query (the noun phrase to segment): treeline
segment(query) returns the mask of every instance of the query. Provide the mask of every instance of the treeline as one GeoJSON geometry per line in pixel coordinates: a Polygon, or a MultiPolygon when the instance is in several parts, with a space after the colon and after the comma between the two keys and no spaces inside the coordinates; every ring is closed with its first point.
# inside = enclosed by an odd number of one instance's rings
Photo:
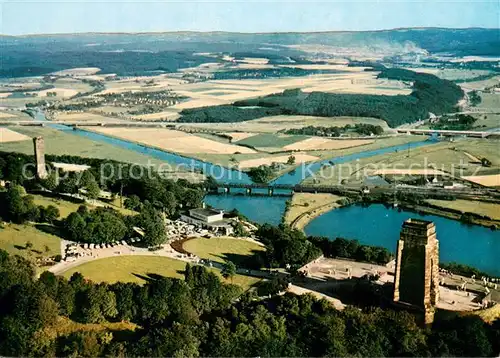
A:
{"type": "Polygon", "coordinates": [[[29,221],[55,224],[61,227],[61,234],[71,241],[94,243],[98,244],[115,242],[130,237],[140,235],[144,246],[155,247],[167,241],[163,216],[176,217],[180,211],[201,206],[204,193],[200,185],[194,185],[184,180],[174,181],[162,178],[158,173],[139,166],[103,160],[64,156],[65,163],[86,164],[92,167],[81,173],[67,173],[57,172],[53,167],[47,179],[37,180],[32,172],[27,174],[26,167],[34,169],[33,156],[0,152],[0,177],[10,182],[9,188],[0,194],[0,199],[3,205],[0,209],[0,215],[4,220],[21,223],[29,221]],[[84,205],[59,223],[59,211],[53,206],[44,207],[35,205],[33,196],[27,194],[22,185],[31,190],[43,189],[51,191],[54,195],[83,193],[87,198],[98,198],[101,189],[108,189],[111,193],[129,196],[126,201],[126,206],[138,212],[138,215],[125,216],[110,208],[97,208],[89,211],[84,205]],[[140,233],[134,228],[140,228],[140,233]]]}
{"type": "Polygon", "coordinates": [[[462,98],[464,94],[460,87],[453,83],[429,74],[417,73],[408,70],[398,69],[383,69],[377,77],[413,83],[413,92],[408,96],[400,95],[393,96],[383,95],[347,94],[316,92],[306,94],[299,90],[287,90],[281,93],[253,99],[238,101],[230,105],[197,108],[182,111],[179,121],[184,122],[236,122],[254,119],[272,115],[306,115],[326,117],[344,116],[365,117],[372,117],[385,120],[391,127],[428,118],[429,113],[439,114],[455,112],[457,102],[462,98]]]}
{"type": "Polygon", "coordinates": [[[92,192],[97,193],[101,190],[107,190],[115,194],[122,194],[126,196],[136,196],[140,202],[148,202],[156,208],[165,212],[169,215],[174,215],[181,209],[200,207],[204,193],[201,185],[191,183],[186,180],[180,179],[176,181],[164,178],[157,172],[151,169],[134,164],[125,163],[104,159],[87,158],[65,155],[60,156],[46,155],[47,162],[60,162],[72,164],[87,165],[91,168],[81,173],[73,173],[65,174],[52,169],[48,178],[43,180],[39,180],[35,178],[34,156],[18,153],[0,152],[0,178],[24,186],[27,190],[36,189],[41,187],[58,192],[77,193],[80,189],[84,189],[87,196],[92,192]]]}
{"type": "Polygon", "coordinates": [[[470,130],[474,128],[474,124],[478,119],[470,115],[460,114],[455,116],[449,117],[451,116],[443,116],[436,122],[431,125],[431,129],[442,130],[470,130]]]}
{"type": "Polygon", "coordinates": [[[127,357],[186,356],[190,357],[211,356],[484,356],[496,356],[500,351],[500,319],[489,325],[475,315],[459,316],[436,321],[431,328],[420,328],[415,316],[407,312],[376,308],[347,308],[340,312],[326,301],[320,301],[309,295],[298,296],[291,294],[260,299],[251,291],[242,295],[238,287],[221,283],[216,275],[199,266],[186,266],[183,280],[153,276],[143,286],[133,283],[97,284],[87,280],[77,273],[68,280],[45,271],[37,280],[35,270],[26,259],[10,256],[4,251],[0,251],[0,353],[4,356],[79,356],[85,357],[108,356],[127,357]],[[130,321],[136,329],[126,331],[90,330],[57,331],[61,319],[70,319],[77,322],[97,324],[119,321],[130,321]]]}
{"type": "Polygon", "coordinates": [[[350,259],[357,261],[373,263],[374,264],[384,265],[391,261],[394,257],[392,253],[387,249],[383,247],[366,245],[360,244],[358,240],[349,240],[342,238],[337,238],[334,240],[324,237],[308,237],[308,240],[313,243],[316,247],[320,248],[325,257],[338,257],[350,259]]]}
{"type": "Polygon", "coordinates": [[[466,265],[461,264],[454,262],[450,262],[452,263],[440,263],[439,266],[444,269],[452,273],[463,276],[468,277],[472,277],[474,274],[478,280],[482,277],[493,277],[490,274],[483,272],[476,268],[466,265]]]}
{"type": "Polygon", "coordinates": [[[339,71],[331,70],[314,70],[291,67],[277,67],[275,68],[251,69],[243,69],[219,71],[213,73],[213,79],[217,80],[240,79],[259,79],[270,78],[293,77],[300,77],[319,74],[326,74],[339,73],[339,71]]]}
{"type": "Polygon", "coordinates": [[[365,136],[376,135],[381,135],[384,131],[382,127],[378,125],[374,125],[362,123],[353,125],[348,124],[342,127],[336,126],[329,127],[319,126],[308,126],[300,128],[295,128],[284,130],[284,134],[297,135],[323,136],[328,137],[339,137],[343,134],[347,133],[352,132],[365,136]]]}

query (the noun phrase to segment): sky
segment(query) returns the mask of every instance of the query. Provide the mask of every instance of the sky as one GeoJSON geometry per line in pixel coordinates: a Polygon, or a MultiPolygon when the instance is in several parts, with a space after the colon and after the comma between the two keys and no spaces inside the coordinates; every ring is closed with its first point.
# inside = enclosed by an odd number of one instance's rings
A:
{"type": "Polygon", "coordinates": [[[0,0],[0,33],[9,35],[53,33],[108,32],[214,31],[254,32],[327,31],[352,30],[357,31],[387,29],[403,27],[451,27],[455,28],[476,27],[500,28],[500,1],[496,0],[437,0],[382,0],[362,1],[358,0],[344,1],[335,0],[311,1],[277,0],[273,1],[241,0],[210,1],[202,0],[180,1],[161,0],[125,1],[68,0],[50,1],[0,0]]]}

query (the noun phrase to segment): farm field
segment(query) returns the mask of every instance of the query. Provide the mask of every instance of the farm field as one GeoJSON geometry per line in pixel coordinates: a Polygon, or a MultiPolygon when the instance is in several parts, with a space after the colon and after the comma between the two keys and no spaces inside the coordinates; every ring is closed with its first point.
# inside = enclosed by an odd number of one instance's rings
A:
{"type": "Polygon", "coordinates": [[[486,70],[481,70],[459,69],[447,69],[424,67],[419,68],[406,68],[409,70],[421,73],[425,73],[432,74],[442,79],[453,81],[454,80],[461,80],[472,79],[481,76],[487,75],[493,72],[486,70]]]}
{"type": "Polygon", "coordinates": [[[19,255],[28,258],[39,258],[52,256],[60,254],[61,240],[59,237],[46,233],[38,229],[31,225],[19,225],[11,223],[3,225],[0,229],[0,249],[2,249],[13,255],[19,255]],[[33,245],[31,249],[26,248],[26,243],[30,241],[33,245]]]}
{"type": "MultiPolygon", "coordinates": [[[[298,77],[255,79],[235,80],[211,80],[199,83],[191,83],[172,85],[171,88],[177,93],[191,99],[171,107],[178,110],[231,103],[235,101],[281,92],[287,89],[300,88],[305,92],[322,91],[326,92],[380,94],[389,95],[410,94],[412,90],[398,81],[386,80],[382,86],[376,79],[378,72],[372,71],[364,71],[364,67],[349,67],[343,65],[335,67],[340,73],[322,74],[298,77]]],[[[252,66],[262,66],[262,64],[248,64],[252,66]]],[[[325,70],[330,68],[326,65],[325,70]]]]}
{"type": "MultiPolygon", "coordinates": [[[[120,148],[110,144],[99,142],[46,127],[15,127],[17,131],[30,137],[43,136],[45,141],[45,148],[46,154],[59,155],[72,155],[91,158],[109,159],[122,162],[135,163],[142,165],[148,165],[148,163],[158,166],[165,163],[164,161],[129,150],[120,148]]],[[[31,155],[33,154],[33,145],[31,141],[24,141],[22,142],[0,143],[0,151],[13,152],[18,152],[31,155]]],[[[194,173],[187,173],[179,172],[184,178],[186,174],[191,179],[197,181],[204,176],[194,173]]],[[[173,172],[167,175],[175,178],[177,174],[173,172]]]]}
{"type": "MultiPolygon", "coordinates": [[[[494,114],[489,113],[487,114],[472,114],[472,116],[478,119],[474,124],[475,128],[473,129],[481,131],[489,129],[493,129],[500,128],[500,114],[494,114]]],[[[499,109],[499,113],[500,113],[500,107],[499,109]]]]}
{"type": "MultiPolygon", "coordinates": [[[[33,119],[27,114],[23,112],[19,111],[14,111],[10,110],[12,111],[0,111],[0,121],[4,122],[12,120],[13,121],[25,121],[33,119]]],[[[1,106],[1,96],[0,98],[0,108],[1,106]]]]}
{"type": "Polygon", "coordinates": [[[337,201],[343,198],[337,195],[329,194],[295,193],[292,198],[284,217],[286,223],[292,226],[293,228],[302,229],[314,218],[332,209],[340,206],[337,201]]]}
{"type": "Polygon", "coordinates": [[[481,103],[479,103],[477,107],[479,108],[498,109],[500,113],[500,93],[481,93],[480,95],[481,99],[481,103]]]}
{"type": "Polygon", "coordinates": [[[473,213],[488,216],[495,220],[500,220],[500,204],[482,202],[478,201],[465,200],[459,199],[451,201],[445,200],[440,200],[428,199],[427,202],[431,204],[446,208],[457,210],[464,212],[473,213]]]}
{"type": "Polygon", "coordinates": [[[255,133],[275,133],[283,130],[300,128],[308,126],[317,126],[332,127],[337,126],[342,127],[348,124],[351,125],[362,123],[376,125],[380,125],[386,131],[390,129],[385,121],[378,119],[366,117],[321,117],[297,115],[281,115],[277,116],[271,116],[243,122],[235,123],[191,123],[181,125],[190,128],[205,128],[220,131],[235,132],[233,131],[255,133]]]}
{"type": "Polygon", "coordinates": [[[195,136],[184,132],[166,129],[146,128],[111,128],[99,127],[92,130],[96,132],[140,143],[168,151],[186,154],[201,153],[224,154],[232,154],[237,152],[244,153],[256,153],[252,149],[231,144],[227,144],[195,136]]]}
{"type": "MultiPolygon", "coordinates": [[[[340,184],[344,179],[349,183],[360,183],[368,176],[373,175],[377,172],[394,175],[396,172],[403,176],[413,172],[413,176],[420,174],[422,170],[433,170],[451,173],[458,177],[486,170],[478,163],[471,161],[469,154],[471,149],[475,148],[474,156],[490,158],[489,152],[491,143],[485,140],[475,140],[465,139],[454,143],[442,142],[411,150],[408,158],[408,151],[402,151],[384,154],[362,159],[352,162],[331,166],[325,166],[316,174],[315,178],[308,178],[305,182],[325,185],[332,184],[340,184]]],[[[495,163],[493,168],[487,168],[490,170],[499,165],[495,163]]]]}
{"type": "Polygon", "coordinates": [[[304,140],[310,137],[305,136],[297,135],[271,134],[268,133],[264,134],[257,134],[241,140],[232,143],[240,145],[248,146],[256,148],[273,148],[278,150],[287,146],[304,140]]]}
{"type": "Polygon", "coordinates": [[[488,87],[490,87],[496,85],[500,82],[500,76],[494,76],[496,77],[489,78],[489,79],[471,82],[467,82],[459,84],[464,90],[482,90],[488,87]]]}
{"type": "Polygon", "coordinates": [[[311,150],[334,150],[354,147],[366,145],[371,144],[375,142],[374,140],[348,140],[344,139],[339,140],[324,138],[316,137],[308,138],[298,142],[284,146],[283,149],[295,151],[300,150],[304,151],[311,150]]]}
{"type": "MultiPolygon", "coordinates": [[[[252,159],[244,160],[239,162],[238,167],[240,169],[246,169],[254,167],[258,167],[262,165],[270,165],[273,163],[281,163],[285,164],[289,159],[290,155],[284,155],[280,156],[273,156],[264,158],[252,159]]],[[[318,160],[318,157],[306,154],[294,153],[292,154],[295,159],[295,165],[299,164],[318,160]]]]}
{"type": "Polygon", "coordinates": [[[475,183],[488,187],[500,187],[500,174],[494,174],[492,175],[483,175],[467,176],[463,176],[462,178],[475,183]]]}
{"type": "Polygon", "coordinates": [[[183,249],[203,259],[208,259],[213,261],[222,263],[228,260],[234,262],[237,266],[245,256],[251,256],[256,251],[263,251],[264,247],[263,246],[251,241],[243,239],[227,238],[219,238],[215,237],[210,239],[202,238],[197,238],[186,241],[183,245],[183,249]]]}
{"type": "Polygon", "coordinates": [[[53,120],[62,121],[78,121],[107,122],[111,121],[112,122],[116,122],[120,120],[111,117],[107,117],[102,115],[89,112],[59,112],[54,116],[53,120]]]}
{"type": "MultiPolygon", "coordinates": [[[[95,282],[103,282],[112,283],[120,281],[123,282],[133,282],[143,284],[150,274],[154,274],[169,277],[183,279],[186,262],[165,257],[155,256],[145,256],[134,255],[130,256],[120,256],[101,259],[89,262],[73,268],[63,273],[63,277],[70,278],[73,273],[79,272],[85,277],[95,282]]],[[[261,280],[248,276],[236,275],[233,279],[233,284],[241,286],[244,290],[248,289],[261,280]]],[[[222,278],[218,269],[211,269],[211,271],[217,274],[223,282],[230,283],[232,282],[222,278]]]]}
{"type": "Polygon", "coordinates": [[[17,142],[30,140],[31,138],[25,135],[12,130],[7,128],[4,128],[0,127],[0,143],[17,142]]]}

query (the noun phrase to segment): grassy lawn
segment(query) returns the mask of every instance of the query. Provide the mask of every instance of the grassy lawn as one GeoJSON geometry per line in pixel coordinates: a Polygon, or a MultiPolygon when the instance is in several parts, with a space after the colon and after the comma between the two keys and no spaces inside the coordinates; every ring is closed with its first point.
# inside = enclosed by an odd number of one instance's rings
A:
{"type": "Polygon", "coordinates": [[[92,332],[107,331],[113,332],[126,331],[133,331],[138,327],[136,324],[128,322],[115,322],[91,323],[86,323],[86,324],[73,321],[65,317],[58,317],[56,323],[52,326],[43,328],[43,333],[47,336],[52,338],[56,338],[60,336],[68,335],[75,332],[80,332],[84,331],[87,332],[94,331],[92,332]]]}
{"type": "MultiPolygon", "coordinates": [[[[136,255],[132,256],[124,256],[105,258],[86,263],[62,273],[64,277],[69,278],[74,272],[79,272],[87,278],[95,282],[105,282],[112,283],[120,281],[125,282],[133,282],[143,284],[148,279],[148,275],[153,274],[182,279],[184,276],[183,272],[186,266],[186,262],[165,257],[153,256],[143,256],[136,255]]],[[[237,275],[233,278],[232,283],[240,286],[246,290],[261,280],[247,276],[237,275]]],[[[220,271],[216,269],[211,270],[218,274],[222,281],[231,284],[231,280],[224,280],[220,275],[220,271]]]]}
{"type": "Polygon", "coordinates": [[[453,201],[439,200],[430,199],[426,201],[431,204],[446,208],[458,210],[465,212],[474,213],[488,216],[496,220],[500,220],[500,204],[488,203],[477,201],[466,200],[458,199],[453,201]]]}
{"type": "Polygon", "coordinates": [[[288,224],[292,224],[297,228],[303,228],[311,219],[324,212],[339,206],[336,202],[343,197],[330,194],[295,193],[292,198],[291,204],[285,214],[285,222],[288,224]]]}
{"type": "Polygon", "coordinates": [[[259,148],[259,147],[268,148],[280,148],[300,141],[309,138],[308,136],[296,135],[290,135],[268,134],[259,134],[236,142],[233,144],[244,145],[259,148]]]}
{"type": "MultiPolygon", "coordinates": [[[[41,205],[47,207],[48,205],[52,205],[58,208],[60,212],[60,218],[65,218],[73,212],[77,211],[80,206],[83,205],[87,206],[90,209],[94,209],[97,207],[88,204],[71,202],[63,199],[44,196],[36,194],[38,195],[34,195],[34,201],[37,205],[41,205]]],[[[133,215],[137,214],[136,212],[125,208],[120,207],[120,198],[116,198],[111,202],[103,202],[103,204],[112,208],[116,210],[124,215],[133,215]]]]}
{"type": "Polygon", "coordinates": [[[27,258],[48,257],[60,254],[60,238],[37,229],[33,226],[29,225],[5,224],[3,228],[0,229],[0,249],[5,250],[11,254],[19,255],[27,258]],[[24,247],[29,240],[34,246],[29,250],[24,247]]]}
{"type": "Polygon", "coordinates": [[[198,238],[186,241],[183,245],[183,248],[187,251],[194,254],[203,259],[209,259],[218,262],[225,262],[226,260],[230,260],[237,264],[242,258],[242,256],[250,256],[255,251],[260,251],[264,250],[264,247],[253,242],[241,239],[225,238],[212,238],[208,239],[204,238],[198,238]]]}
{"type": "Polygon", "coordinates": [[[76,203],[56,198],[48,197],[40,195],[33,195],[35,204],[44,206],[45,207],[52,205],[58,208],[60,212],[60,218],[65,218],[71,213],[76,211],[82,205],[85,203],[76,203]]]}

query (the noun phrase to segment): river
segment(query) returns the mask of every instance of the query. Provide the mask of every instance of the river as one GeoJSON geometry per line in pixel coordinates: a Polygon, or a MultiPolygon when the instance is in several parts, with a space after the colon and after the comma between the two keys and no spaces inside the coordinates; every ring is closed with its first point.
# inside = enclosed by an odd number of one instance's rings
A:
{"type": "Polygon", "coordinates": [[[395,252],[400,229],[403,222],[409,218],[418,218],[432,221],[436,224],[437,236],[440,248],[440,260],[445,263],[454,261],[475,267],[489,273],[500,276],[500,231],[493,231],[482,226],[461,224],[461,222],[433,215],[422,215],[391,208],[387,208],[381,204],[374,204],[367,207],[355,205],[331,211],[312,220],[305,228],[306,235],[325,236],[333,239],[337,237],[356,239],[365,244],[383,246],[395,252]]]}
{"type": "MultiPolygon", "coordinates": [[[[355,206],[334,210],[320,216],[309,223],[305,228],[306,234],[320,236],[354,238],[365,244],[384,246],[394,251],[402,222],[411,217],[423,217],[417,214],[387,209],[382,205],[372,205],[367,208],[355,206]]],[[[436,223],[440,248],[440,258],[445,262],[455,261],[473,266],[490,273],[500,275],[500,231],[495,232],[480,226],[466,226],[457,221],[436,216],[429,215],[424,217],[436,223]]],[[[67,126],[51,124],[50,127],[75,135],[86,137],[95,141],[107,143],[154,157],[172,164],[180,164],[201,169],[205,173],[209,173],[221,182],[250,183],[250,178],[244,173],[155,149],[124,140],[117,139],[104,135],[79,129],[75,130],[67,126]]],[[[208,205],[230,211],[235,208],[250,219],[258,223],[279,224],[284,213],[287,198],[283,197],[219,195],[207,195],[204,200],[208,205]]],[[[298,184],[326,164],[331,162],[339,164],[390,152],[400,151],[432,144],[434,140],[425,141],[395,146],[348,155],[343,157],[326,160],[304,166],[300,166],[295,170],[281,176],[272,182],[278,184],[298,184]]],[[[38,120],[45,120],[43,113],[39,112],[35,115],[38,120]]]]}

